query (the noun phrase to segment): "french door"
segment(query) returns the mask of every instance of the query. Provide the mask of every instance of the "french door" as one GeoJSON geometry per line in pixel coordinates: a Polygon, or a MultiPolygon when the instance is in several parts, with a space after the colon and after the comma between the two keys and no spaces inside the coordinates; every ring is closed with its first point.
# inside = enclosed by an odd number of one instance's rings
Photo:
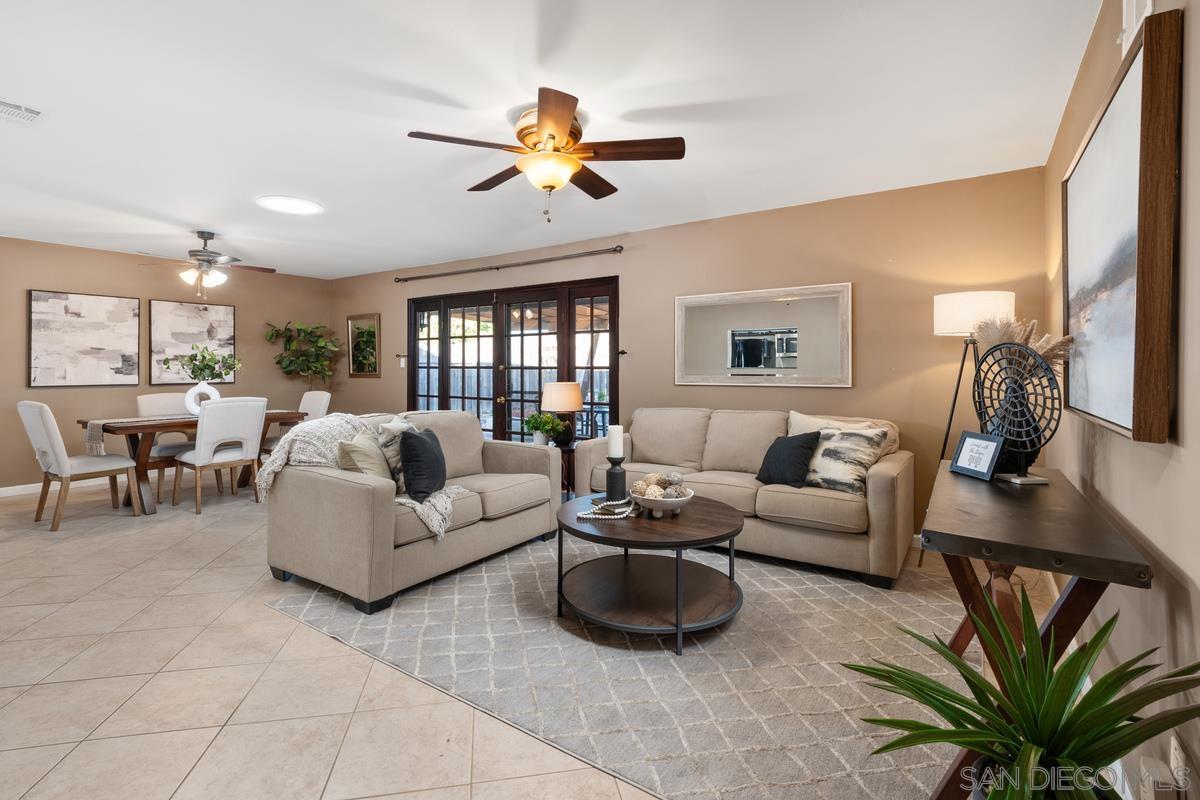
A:
{"type": "Polygon", "coordinates": [[[523,420],[538,410],[542,387],[550,381],[579,381],[585,407],[576,416],[576,433],[581,439],[605,435],[611,418],[617,414],[617,278],[612,278],[415,299],[409,302],[410,322],[408,388],[410,409],[462,409],[478,416],[486,438],[525,440],[532,438],[523,431],[523,420]]]}

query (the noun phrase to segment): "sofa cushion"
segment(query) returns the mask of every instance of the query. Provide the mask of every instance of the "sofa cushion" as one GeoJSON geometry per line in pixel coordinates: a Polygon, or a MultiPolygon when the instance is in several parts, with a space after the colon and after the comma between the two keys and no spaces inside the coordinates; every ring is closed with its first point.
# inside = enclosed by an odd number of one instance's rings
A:
{"type": "MultiPolygon", "coordinates": [[[[633,461],[622,463],[626,473],[626,482],[627,488],[650,473],[656,472],[666,474],[677,472],[685,476],[697,472],[695,469],[683,468],[674,465],[633,461]]],[[[606,473],[609,467],[607,462],[593,468],[590,483],[593,491],[606,491],[606,473]]]]}
{"type": "Polygon", "coordinates": [[[483,473],[482,453],[483,441],[482,430],[478,418],[469,412],[444,410],[409,412],[402,415],[403,419],[411,423],[419,430],[433,430],[437,435],[446,459],[447,478],[483,473]]]}
{"type": "Polygon", "coordinates": [[[462,476],[453,482],[480,496],[483,519],[495,519],[549,502],[551,498],[550,482],[546,475],[518,473],[482,473],[476,475],[462,476]]]}
{"type": "Polygon", "coordinates": [[[757,493],[755,511],[758,517],[780,523],[846,533],[862,533],[868,529],[868,515],[866,499],[849,493],[812,487],[798,488],[777,484],[770,484],[762,487],[757,493]]]}
{"type": "MultiPolygon", "coordinates": [[[[434,535],[410,507],[397,504],[395,512],[394,546],[398,547],[418,541],[434,537],[434,535]]],[[[477,523],[482,517],[482,506],[480,496],[472,492],[465,492],[452,497],[452,513],[450,523],[447,527],[447,532],[477,523]]]]}
{"type": "Polygon", "coordinates": [[[431,429],[418,432],[405,430],[401,434],[400,444],[401,466],[404,476],[404,485],[406,493],[418,503],[423,503],[434,493],[445,487],[447,478],[445,457],[436,433],[431,429]]]}
{"type": "Polygon", "coordinates": [[[357,434],[352,440],[338,442],[338,464],[341,469],[367,474],[394,480],[394,478],[384,453],[379,444],[377,434],[365,431],[357,434]]]}
{"type": "Polygon", "coordinates": [[[713,410],[709,419],[701,466],[702,471],[718,470],[751,473],[757,473],[770,446],[777,438],[786,435],[788,418],[784,412],[771,411],[713,410]]]}
{"type": "Polygon", "coordinates": [[[861,430],[871,428],[883,428],[888,432],[879,457],[899,451],[899,430],[895,423],[886,420],[856,417],[808,415],[792,410],[788,415],[788,436],[819,430],[833,428],[844,430],[861,430]]]}
{"type": "Polygon", "coordinates": [[[682,408],[641,408],[634,411],[630,430],[632,445],[632,461],[684,467],[693,470],[700,470],[704,451],[710,413],[710,409],[682,408]]]}
{"type": "Polygon", "coordinates": [[[735,471],[712,470],[685,475],[683,482],[685,486],[694,490],[697,495],[725,503],[747,516],[755,515],[756,494],[762,485],[753,474],[735,471]]]}
{"type": "Polygon", "coordinates": [[[765,484],[784,484],[799,488],[805,487],[811,460],[819,444],[822,435],[818,430],[804,434],[778,437],[770,447],[755,478],[765,484]]]}

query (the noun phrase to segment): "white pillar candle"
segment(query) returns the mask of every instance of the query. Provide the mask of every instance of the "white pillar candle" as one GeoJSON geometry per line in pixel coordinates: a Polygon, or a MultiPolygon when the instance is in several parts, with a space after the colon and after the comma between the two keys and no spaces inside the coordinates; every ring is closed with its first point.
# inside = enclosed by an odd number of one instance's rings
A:
{"type": "Polygon", "coordinates": [[[610,425],[608,429],[608,458],[623,458],[623,427],[619,425],[610,425]]]}

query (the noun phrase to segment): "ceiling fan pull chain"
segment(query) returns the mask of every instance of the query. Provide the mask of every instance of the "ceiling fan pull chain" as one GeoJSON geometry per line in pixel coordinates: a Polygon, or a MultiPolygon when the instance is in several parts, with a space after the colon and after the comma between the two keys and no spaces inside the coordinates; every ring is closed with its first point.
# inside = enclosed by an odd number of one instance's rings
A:
{"type": "Polygon", "coordinates": [[[545,195],[545,203],[543,211],[547,224],[552,222],[550,215],[549,204],[552,191],[553,190],[547,189],[545,195]]]}

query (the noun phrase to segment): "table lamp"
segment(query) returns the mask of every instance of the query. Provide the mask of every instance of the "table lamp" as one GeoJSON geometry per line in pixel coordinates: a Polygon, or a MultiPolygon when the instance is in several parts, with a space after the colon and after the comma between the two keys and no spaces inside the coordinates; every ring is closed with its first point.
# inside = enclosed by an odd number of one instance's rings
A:
{"type": "Polygon", "coordinates": [[[1012,319],[1015,313],[1015,294],[1010,291],[969,291],[934,295],[933,334],[939,336],[963,336],[963,348],[939,460],[944,459],[961,384],[968,348],[972,349],[974,364],[979,362],[978,345],[973,333],[978,323],[988,319],[1012,319]]]}
{"type": "Polygon", "coordinates": [[[574,420],[574,413],[583,410],[583,402],[581,388],[578,382],[550,382],[543,385],[540,407],[543,412],[557,413],[566,425],[566,431],[555,439],[555,443],[562,447],[569,446],[574,440],[575,435],[574,420]]]}

